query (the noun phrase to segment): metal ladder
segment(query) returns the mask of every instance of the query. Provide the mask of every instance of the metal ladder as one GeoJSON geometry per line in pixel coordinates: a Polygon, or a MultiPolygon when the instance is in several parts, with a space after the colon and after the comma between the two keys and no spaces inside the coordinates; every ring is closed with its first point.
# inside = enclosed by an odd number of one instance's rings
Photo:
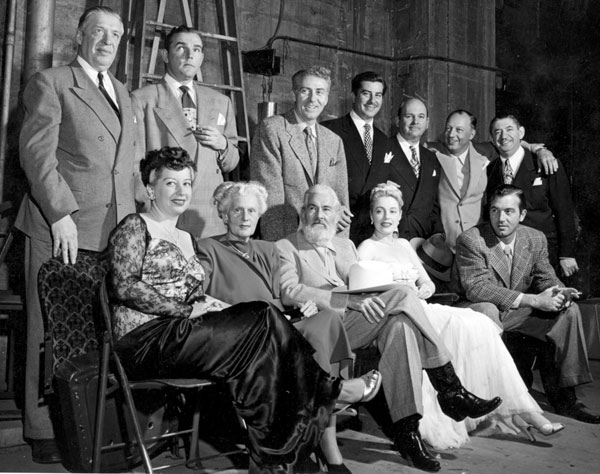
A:
{"type": "MultiPolygon", "coordinates": [[[[168,32],[172,28],[181,24],[199,30],[205,40],[219,44],[222,83],[214,82],[204,82],[200,71],[196,78],[197,82],[205,86],[219,90],[231,99],[236,116],[240,154],[248,156],[250,151],[249,130],[246,96],[243,81],[242,58],[238,35],[235,0],[158,0],[154,1],[134,0],[125,0],[123,4],[123,17],[127,19],[128,28],[127,41],[122,42],[120,59],[117,69],[117,76],[133,90],[149,83],[156,82],[164,75],[156,72],[162,31],[168,32]],[[208,11],[213,14],[217,24],[217,32],[202,31],[194,25],[193,14],[208,11]],[[165,22],[165,16],[169,16],[170,24],[165,22]],[[180,16],[175,15],[177,9],[180,16]],[[176,17],[180,22],[173,21],[176,17]]],[[[239,178],[234,171],[234,179],[239,178]]]]}

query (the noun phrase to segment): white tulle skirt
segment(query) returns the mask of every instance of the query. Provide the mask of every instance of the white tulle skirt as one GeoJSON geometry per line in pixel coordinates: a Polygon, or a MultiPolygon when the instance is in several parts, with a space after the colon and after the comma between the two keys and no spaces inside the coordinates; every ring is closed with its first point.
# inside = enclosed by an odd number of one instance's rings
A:
{"type": "Polygon", "coordinates": [[[494,425],[503,432],[518,434],[511,420],[512,415],[524,412],[543,412],[529,393],[513,361],[500,336],[501,330],[486,316],[467,308],[459,308],[423,302],[426,313],[433,327],[437,330],[451,355],[454,368],[465,388],[479,397],[488,399],[498,395],[504,401],[495,411],[485,417],[474,419],[467,418],[462,422],[456,422],[441,412],[437,397],[437,393],[433,388],[425,371],[423,373],[423,398],[424,412],[420,424],[420,432],[425,441],[433,447],[439,449],[458,447],[470,440],[468,434],[485,420],[490,420],[492,429],[494,425]]]}

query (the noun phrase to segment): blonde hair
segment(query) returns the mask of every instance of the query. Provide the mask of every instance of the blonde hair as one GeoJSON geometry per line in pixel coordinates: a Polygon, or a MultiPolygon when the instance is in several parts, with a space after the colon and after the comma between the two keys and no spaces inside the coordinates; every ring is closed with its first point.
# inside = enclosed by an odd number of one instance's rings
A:
{"type": "Polygon", "coordinates": [[[267,201],[268,193],[266,189],[263,185],[256,181],[240,182],[231,182],[227,181],[220,184],[215,190],[213,194],[213,204],[215,204],[220,218],[222,219],[229,212],[232,200],[235,196],[253,194],[257,198],[259,205],[258,211],[261,216],[267,211],[267,201]]]}
{"type": "Polygon", "coordinates": [[[398,203],[401,209],[403,205],[403,199],[401,190],[399,185],[395,184],[385,183],[380,183],[373,188],[371,192],[370,199],[370,207],[372,211],[375,203],[379,198],[384,197],[391,197],[395,199],[398,203]]]}

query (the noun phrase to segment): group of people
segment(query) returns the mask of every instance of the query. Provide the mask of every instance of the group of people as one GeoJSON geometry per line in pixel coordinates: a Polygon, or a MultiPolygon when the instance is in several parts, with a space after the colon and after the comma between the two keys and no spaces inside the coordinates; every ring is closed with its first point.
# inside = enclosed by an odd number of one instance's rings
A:
{"type": "Polygon", "coordinates": [[[551,435],[565,426],[548,420],[528,392],[527,365],[515,365],[501,338],[502,330],[515,331],[535,340],[544,389],[557,413],[596,424],[600,419],[577,400],[574,387],[591,381],[579,311],[553,269],[569,276],[576,272],[574,213],[564,169],[543,146],[523,143],[524,130],[514,116],[496,117],[490,126],[494,144],[475,149],[475,118],[463,109],[449,114],[444,144],[421,144],[430,119],[423,100],[411,97],[400,105],[397,121],[399,133],[390,139],[373,124],[387,88],[384,78],[371,71],[352,79],[353,105],[349,115],[319,125],[317,121],[327,102],[332,80],[328,69],[316,66],[296,73],[291,80],[296,103],[290,112],[262,120],[253,137],[250,159],[251,182],[233,183],[222,178],[239,163],[234,110],[228,97],[193,82],[204,58],[201,34],[183,25],[168,32],[161,53],[167,70],[162,80],[129,93],[110,72],[124,28],[120,16],[103,5],[84,11],[77,29],[78,57],[69,65],[41,71],[31,78],[23,94],[25,117],[20,138],[20,160],[30,185],[15,224],[25,233],[28,333],[24,435],[31,441],[34,462],[60,462],[50,418],[39,389],[39,349],[43,339],[43,322],[37,292],[37,274],[41,264],[53,256],[68,264],[76,263],[78,251],[108,252],[116,345],[130,377],[203,377],[228,384],[235,410],[247,423],[251,473],[315,472],[313,457],[330,472],[348,472],[336,442],[336,414],[357,402],[377,404],[378,422],[402,456],[419,469],[435,473],[441,465],[422,440],[437,449],[460,446],[484,419],[506,430],[551,435]],[[424,258],[410,243],[439,236],[454,260],[453,281],[472,309],[425,303],[437,291],[424,258]],[[381,291],[348,290],[353,267],[366,262],[381,261],[394,284],[381,291]],[[374,345],[379,353],[378,369],[356,377],[353,372],[354,351],[374,345]]]}

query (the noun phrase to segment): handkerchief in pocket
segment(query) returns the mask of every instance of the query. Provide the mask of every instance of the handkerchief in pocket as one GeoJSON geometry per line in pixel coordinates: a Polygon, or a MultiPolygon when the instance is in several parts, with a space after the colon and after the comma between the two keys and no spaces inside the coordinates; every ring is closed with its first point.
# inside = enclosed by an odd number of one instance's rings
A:
{"type": "Polygon", "coordinates": [[[542,178],[537,176],[533,183],[533,186],[540,186],[544,183],[542,183],[542,178]]]}
{"type": "Polygon", "coordinates": [[[218,116],[217,122],[217,126],[222,126],[226,125],[226,120],[225,116],[221,113],[219,113],[218,116]]]}

